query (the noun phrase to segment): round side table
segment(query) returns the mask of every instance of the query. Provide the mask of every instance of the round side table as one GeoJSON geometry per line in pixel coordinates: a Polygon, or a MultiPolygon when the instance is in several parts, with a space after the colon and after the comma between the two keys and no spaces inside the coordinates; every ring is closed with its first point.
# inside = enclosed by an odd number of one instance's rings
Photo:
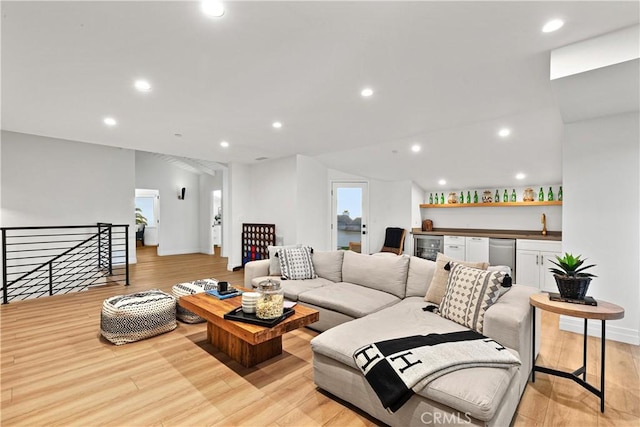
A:
{"type": "Polygon", "coordinates": [[[530,304],[532,308],[533,331],[532,338],[532,369],[531,380],[535,383],[535,371],[570,379],[574,381],[600,398],[601,402],[600,409],[604,413],[605,397],[605,321],[624,318],[624,309],[617,305],[597,299],[597,307],[585,304],[563,302],[550,300],[547,293],[530,295],[530,304]],[[566,372],[535,365],[535,333],[536,323],[535,316],[536,308],[555,313],[584,319],[583,350],[583,366],[573,372],[566,372]],[[601,320],[601,360],[600,391],[586,381],[587,339],[587,319],[601,320]]]}

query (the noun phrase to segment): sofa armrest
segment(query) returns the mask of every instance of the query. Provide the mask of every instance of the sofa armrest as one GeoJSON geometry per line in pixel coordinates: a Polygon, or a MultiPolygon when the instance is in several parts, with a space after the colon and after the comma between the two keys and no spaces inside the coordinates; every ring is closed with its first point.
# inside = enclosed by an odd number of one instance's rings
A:
{"type": "MultiPolygon", "coordinates": [[[[511,289],[506,293],[493,305],[485,313],[483,331],[484,335],[493,339],[505,346],[517,351],[520,357],[525,372],[530,372],[532,365],[531,355],[532,331],[532,309],[528,299],[530,295],[539,293],[540,289],[521,285],[513,285],[511,289]]],[[[536,356],[539,348],[540,316],[536,315],[536,356]]]]}
{"type": "Polygon", "coordinates": [[[252,289],[251,280],[256,277],[269,276],[269,259],[264,259],[262,260],[251,261],[245,264],[244,269],[244,287],[252,289]]]}

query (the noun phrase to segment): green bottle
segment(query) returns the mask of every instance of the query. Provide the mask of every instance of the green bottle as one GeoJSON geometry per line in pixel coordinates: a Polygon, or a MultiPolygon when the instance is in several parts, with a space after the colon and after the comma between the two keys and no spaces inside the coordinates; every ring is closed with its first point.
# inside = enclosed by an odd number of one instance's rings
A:
{"type": "Polygon", "coordinates": [[[440,197],[440,204],[444,204],[445,203],[444,198],[444,193],[442,193],[440,197]]]}
{"type": "Polygon", "coordinates": [[[459,203],[464,203],[464,193],[465,192],[461,191],[460,196],[459,203]]]}
{"type": "Polygon", "coordinates": [[[511,202],[516,202],[517,198],[516,193],[514,188],[512,191],[511,198],[511,202]]]}
{"type": "Polygon", "coordinates": [[[430,193],[429,202],[429,204],[433,204],[433,195],[434,194],[430,193]]]}
{"type": "Polygon", "coordinates": [[[538,194],[538,201],[540,202],[544,201],[544,194],[543,189],[541,186],[538,194]]]}
{"type": "Polygon", "coordinates": [[[507,202],[509,201],[507,189],[505,189],[503,196],[503,202],[507,202]]]}
{"type": "Polygon", "coordinates": [[[554,193],[553,195],[552,187],[549,187],[548,197],[548,201],[554,201],[554,193]]]}
{"type": "Polygon", "coordinates": [[[477,191],[474,191],[474,199],[473,197],[474,203],[478,203],[478,196],[477,191]]]}
{"type": "Polygon", "coordinates": [[[558,201],[562,201],[563,199],[563,193],[562,186],[559,187],[558,197],[558,201]]]}
{"type": "Polygon", "coordinates": [[[469,190],[467,193],[466,202],[468,204],[472,203],[471,202],[471,198],[469,190]]]}
{"type": "Polygon", "coordinates": [[[497,190],[496,189],[494,201],[495,203],[499,203],[500,202],[499,191],[497,190]]]}
{"type": "Polygon", "coordinates": [[[435,199],[434,203],[437,204],[438,204],[439,199],[438,197],[438,193],[436,193],[435,198],[435,199]]]}

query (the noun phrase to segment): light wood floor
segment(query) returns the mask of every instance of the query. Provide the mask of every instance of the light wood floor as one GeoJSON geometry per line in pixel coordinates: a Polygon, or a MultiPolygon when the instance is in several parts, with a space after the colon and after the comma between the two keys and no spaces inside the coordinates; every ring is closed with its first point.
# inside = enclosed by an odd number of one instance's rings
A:
{"type": "MultiPolygon", "coordinates": [[[[125,426],[224,426],[235,425],[258,426],[374,426],[376,421],[318,391],[314,385],[309,342],[317,333],[304,329],[285,334],[283,341],[284,354],[253,368],[244,368],[206,343],[206,326],[180,324],[175,331],[137,343],[114,347],[99,336],[101,303],[108,296],[153,288],[169,291],[174,283],[206,277],[213,277],[242,285],[242,272],[227,272],[225,259],[208,255],[154,256],[155,249],[146,247],[138,251],[139,263],[131,268],[131,287],[113,285],[81,293],[8,304],[0,308],[1,332],[0,370],[2,426],[87,426],[102,425],[125,426]]],[[[528,384],[513,424],[517,426],[597,426],[640,426],[640,347],[607,341],[607,397],[605,414],[599,414],[599,400],[570,380],[538,374],[536,384],[528,384]]],[[[581,336],[558,330],[558,316],[543,315],[543,344],[538,364],[573,370],[581,364],[581,336]]],[[[599,339],[589,339],[588,379],[599,385],[599,339]]]]}

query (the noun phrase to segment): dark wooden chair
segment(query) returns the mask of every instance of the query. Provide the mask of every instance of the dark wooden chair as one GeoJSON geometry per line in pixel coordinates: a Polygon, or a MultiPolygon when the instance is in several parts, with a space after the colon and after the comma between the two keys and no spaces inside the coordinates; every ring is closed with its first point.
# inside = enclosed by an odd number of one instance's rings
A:
{"type": "Polygon", "coordinates": [[[404,242],[406,234],[406,230],[402,228],[394,227],[387,227],[385,234],[385,240],[382,248],[379,252],[389,252],[394,253],[398,255],[402,254],[403,250],[404,242]]]}
{"type": "Polygon", "coordinates": [[[144,246],[144,238],[145,224],[140,224],[140,228],[136,231],[136,241],[141,241],[141,245],[144,246]]]}

